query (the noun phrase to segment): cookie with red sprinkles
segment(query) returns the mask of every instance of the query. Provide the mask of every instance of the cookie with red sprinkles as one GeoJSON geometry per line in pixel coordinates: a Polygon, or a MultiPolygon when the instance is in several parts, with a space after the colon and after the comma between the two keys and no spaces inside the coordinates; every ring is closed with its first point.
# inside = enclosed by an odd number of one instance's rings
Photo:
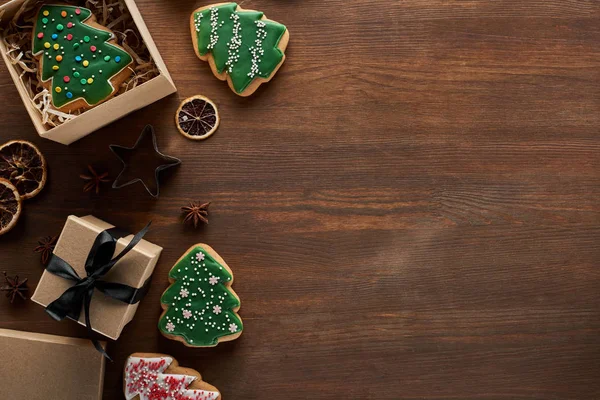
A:
{"type": "Polygon", "coordinates": [[[150,353],[135,353],[127,358],[124,373],[124,392],[126,400],[222,400],[219,390],[215,387],[203,381],[200,373],[192,369],[180,367],[177,361],[169,355],[150,353]]]}

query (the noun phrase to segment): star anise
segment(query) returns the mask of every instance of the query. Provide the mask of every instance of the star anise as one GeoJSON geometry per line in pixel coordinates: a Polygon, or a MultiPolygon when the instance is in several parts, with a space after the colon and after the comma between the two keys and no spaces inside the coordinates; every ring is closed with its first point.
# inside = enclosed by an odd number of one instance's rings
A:
{"type": "Polygon", "coordinates": [[[53,252],[54,248],[55,248],[58,237],[56,236],[46,236],[48,237],[41,238],[38,242],[38,246],[33,251],[37,253],[41,253],[41,261],[43,265],[47,265],[50,257],[53,252]]]}
{"type": "Polygon", "coordinates": [[[28,287],[26,285],[28,279],[22,280],[24,281],[19,281],[18,275],[13,278],[8,277],[6,272],[4,272],[5,282],[6,280],[6,285],[0,288],[0,291],[4,291],[7,292],[6,298],[10,298],[10,302],[13,303],[17,296],[19,296],[24,300],[28,299],[27,298],[24,293],[28,291],[28,287]]]}
{"type": "Polygon", "coordinates": [[[88,169],[91,175],[85,174],[81,174],[80,178],[88,182],[84,185],[83,190],[84,192],[88,192],[94,189],[97,195],[100,193],[101,185],[103,183],[111,182],[108,178],[108,172],[103,172],[105,173],[98,174],[91,165],[88,165],[88,169]]]}
{"type": "Polygon", "coordinates": [[[204,221],[205,225],[209,223],[208,218],[208,208],[211,203],[210,202],[201,204],[200,203],[190,202],[190,205],[186,207],[182,207],[182,211],[185,215],[184,219],[184,223],[193,223],[195,229],[197,228],[199,223],[204,221]]]}

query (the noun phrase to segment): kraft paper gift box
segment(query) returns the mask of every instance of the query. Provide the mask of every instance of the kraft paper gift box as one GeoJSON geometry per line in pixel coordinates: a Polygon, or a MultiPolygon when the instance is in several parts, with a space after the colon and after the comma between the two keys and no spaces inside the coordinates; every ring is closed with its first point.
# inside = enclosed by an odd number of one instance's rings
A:
{"type": "MultiPolygon", "coordinates": [[[[81,278],[86,278],[85,262],[98,235],[114,226],[92,216],[81,217],[69,216],[57,243],[53,254],[59,257],[71,266],[81,278]]],[[[116,282],[140,289],[151,276],[161,253],[163,248],[142,239],[133,249],[117,262],[114,267],[101,279],[108,282],[116,282]]],[[[132,320],[139,304],[127,304],[110,297],[95,289],[91,301],[89,313],[92,329],[116,341],[126,324],[132,320]]],[[[69,288],[73,286],[75,282],[56,275],[45,270],[31,299],[35,302],[45,307],[57,299],[69,288]]],[[[132,240],[133,235],[129,235],[119,239],[116,244],[115,255],[120,253],[132,240]]],[[[85,314],[82,308],[79,320],[80,325],[85,325],[85,314]]]]}
{"type": "Polygon", "coordinates": [[[0,328],[0,351],[3,361],[0,365],[0,383],[1,399],[9,400],[102,400],[103,383],[105,368],[105,359],[94,347],[89,340],[10,330],[0,328]]]}
{"type": "Polygon", "coordinates": [[[133,112],[151,104],[177,91],[174,83],[139,12],[134,0],[124,0],[126,5],[153,60],[160,73],[158,76],[89,110],[57,127],[49,128],[43,124],[41,115],[32,102],[23,83],[20,79],[19,74],[6,55],[7,49],[2,36],[2,25],[10,21],[26,0],[12,0],[0,6],[0,52],[36,129],[41,137],[63,144],[68,145],[109,124],[133,112]]]}

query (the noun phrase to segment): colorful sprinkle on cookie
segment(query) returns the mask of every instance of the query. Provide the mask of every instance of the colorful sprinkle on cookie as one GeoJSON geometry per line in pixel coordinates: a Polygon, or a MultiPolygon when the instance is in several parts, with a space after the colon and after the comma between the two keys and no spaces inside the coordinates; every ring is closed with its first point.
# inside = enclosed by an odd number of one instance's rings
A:
{"type": "Polygon", "coordinates": [[[114,34],[108,30],[98,28],[96,20],[89,9],[66,5],[53,5],[49,4],[40,6],[34,29],[33,52],[39,62],[39,69],[43,85],[52,92],[52,105],[59,110],[68,112],[73,110],[90,108],[112,97],[121,83],[131,75],[133,59],[125,50],[116,44],[114,34]],[[71,77],[77,78],[81,85],[72,85],[68,90],[60,85],[70,82],[71,77]],[[109,56],[111,61],[118,57],[123,61],[119,64],[111,62],[107,64],[102,60],[109,56]],[[52,38],[52,42],[43,40],[52,38]],[[95,55],[102,52],[100,58],[95,55]]]}

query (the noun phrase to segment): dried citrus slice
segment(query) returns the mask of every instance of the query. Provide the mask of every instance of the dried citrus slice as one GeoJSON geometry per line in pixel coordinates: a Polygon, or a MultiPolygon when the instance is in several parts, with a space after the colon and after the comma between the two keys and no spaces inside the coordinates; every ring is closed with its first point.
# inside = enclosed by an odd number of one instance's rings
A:
{"type": "Polygon", "coordinates": [[[0,178],[0,236],[12,229],[16,224],[21,214],[22,208],[22,201],[17,189],[10,181],[0,178]]]}
{"type": "Polygon", "coordinates": [[[32,143],[26,141],[16,140],[5,143],[0,148],[0,177],[9,180],[17,189],[22,199],[28,199],[37,195],[42,189],[46,183],[47,175],[46,161],[41,153],[32,143]]]}
{"type": "Polygon", "coordinates": [[[180,133],[189,138],[195,140],[200,140],[205,139],[212,135],[217,130],[220,121],[218,111],[214,103],[209,99],[200,95],[189,98],[183,101],[177,111],[176,116],[176,121],[177,127],[180,133]]]}

